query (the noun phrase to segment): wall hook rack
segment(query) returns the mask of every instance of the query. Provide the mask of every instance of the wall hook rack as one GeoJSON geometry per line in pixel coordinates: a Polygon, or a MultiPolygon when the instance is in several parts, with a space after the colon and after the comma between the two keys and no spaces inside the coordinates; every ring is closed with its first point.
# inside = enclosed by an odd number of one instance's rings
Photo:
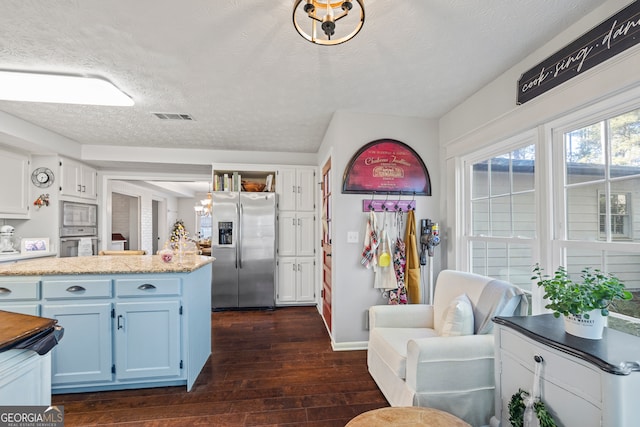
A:
{"type": "Polygon", "coordinates": [[[373,211],[376,212],[407,212],[415,209],[415,200],[386,200],[364,199],[363,204],[362,211],[365,212],[373,211]]]}

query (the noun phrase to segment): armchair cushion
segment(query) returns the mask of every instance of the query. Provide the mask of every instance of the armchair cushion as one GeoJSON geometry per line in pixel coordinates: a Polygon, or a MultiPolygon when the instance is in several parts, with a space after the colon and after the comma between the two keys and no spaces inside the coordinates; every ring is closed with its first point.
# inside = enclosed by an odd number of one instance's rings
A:
{"type": "Polygon", "coordinates": [[[476,334],[490,334],[493,330],[493,323],[491,319],[496,316],[503,315],[509,316],[514,314],[527,315],[528,309],[528,302],[522,290],[505,281],[495,279],[487,283],[483,289],[474,307],[475,331],[476,334]]]}
{"type": "Polygon", "coordinates": [[[452,300],[444,314],[444,319],[440,336],[455,336],[472,335],[474,332],[474,317],[473,308],[467,294],[462,294],[452,300]]]}
{"type": "Polygon", "coordinates": [[[371,331],[369,342],[369,349],[374,348],[378,356],[384,361],[388,368],[398,377],[402,379],[406,379],[407,342],[411,340],[438,336],[435,330],[427,328],[399,328],[393,327],[389,328],[379,327],[371,331]]]}

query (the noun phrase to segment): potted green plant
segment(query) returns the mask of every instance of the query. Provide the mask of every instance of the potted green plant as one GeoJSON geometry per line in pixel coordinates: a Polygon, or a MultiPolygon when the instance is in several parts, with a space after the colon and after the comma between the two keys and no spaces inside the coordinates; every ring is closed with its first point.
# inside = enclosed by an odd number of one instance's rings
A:
{"type": "Polygon", "coordinates": [[[565,320],[565,329],[567,333],[585,338],[597,339],[601,338],[606,316],[609,316],[609,308],[615,300],[628,300],[632,298],[632,294],[625,289],[625,285],[613,273],[605,273],[598,269],[586,268],[581,271],[581,281],[572,280],[564,267],[558,267],[553,276],[543,275],[543,270],[537,263],[533,269],[534,275],[531,280],[537,280],[537,285],[545,290],[544,298],[549,301],[545,308],[552,310],[555,317],[563,316],[565,320]]]}

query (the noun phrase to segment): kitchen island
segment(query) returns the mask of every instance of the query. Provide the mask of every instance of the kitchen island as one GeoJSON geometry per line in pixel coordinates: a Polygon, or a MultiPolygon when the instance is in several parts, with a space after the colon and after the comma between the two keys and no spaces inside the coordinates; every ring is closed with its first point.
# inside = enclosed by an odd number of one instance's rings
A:
{"type": "Polygon", "coordinates": [[[63,258],[45,258],[0,265],[0,309],[56,319],[65,331],[65,338],[52,350],[52,393],[60,393],[123,389],[177,385],[185,385],[190,390],[211,352],[211,264],[215,258],[192,255],[166,263],[158,255],[148,256],[98,256],[63,258]]]}

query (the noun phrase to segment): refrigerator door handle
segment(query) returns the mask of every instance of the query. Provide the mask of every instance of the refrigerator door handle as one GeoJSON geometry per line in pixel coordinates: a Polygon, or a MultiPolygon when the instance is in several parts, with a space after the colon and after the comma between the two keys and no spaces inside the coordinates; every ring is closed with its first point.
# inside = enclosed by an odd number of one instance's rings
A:
{"type": "Polygon", "coordinates": [[[240,203],[239,220],[238,234],[237,247],[237,255],[236,259],[237,259],[238,268],[242,268],[242,243],[243,235],[242,237],[243,222],[244,210],[243,205],[244,204],[240,203]]]}

